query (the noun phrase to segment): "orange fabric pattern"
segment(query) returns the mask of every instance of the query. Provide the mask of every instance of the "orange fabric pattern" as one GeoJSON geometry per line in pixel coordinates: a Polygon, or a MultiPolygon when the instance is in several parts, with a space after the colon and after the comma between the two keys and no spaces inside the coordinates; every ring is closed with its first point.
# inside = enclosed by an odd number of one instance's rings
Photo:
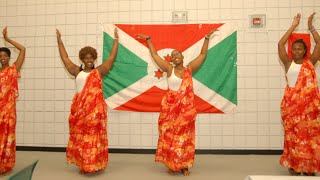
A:
{"type": "Polygon", "coordinates": [[[281,108],[284,131],[284,150],[279,163],[286,167],[291,168],[298,172],[319,172],[320,168],[320,120],[319,116],[320,110],[320,100],[317,82],[314,67],[310,60],[305,60],[301,67],[299,75],[294,88],[291,88],[287,85],[281,104],[281,108]]]}
{"type": "Polygon", "coordinates": [[[174,171],[179,171],[184,168],[192,167],[194,161],[195,147],[195,119],[197,114],[196,110],[194,106],[194,95],[191,71],[187,68],[186,68],[182,82],[178,91],[169,90],[162,100],[160,114],[158,122],[159,134],[158,145],[157,147],[155,161],[159,162],[163,162],[167,167],[174,171]]]}
{"type": "Polygon", "coordinates": [[[16,99],[18,96],[18,84],[17,80],[18,78],[18,74],[15,65],[13,65],[3,70],[0,74],[0,173],[6,172],[11,170],[15,165],[16,141],[15,133],[16,121],[16,99]]]}
{"type": "Polygon", "coordinates": [[[71,112],[69,118],[69,123],[70,135],[66,154],[68,163],[74,163],[80,167],[81,172],[95,172],[106,168],[108,160],[108,145],[106,125],[107,123],[107,107],[102,92],[102,83],[99,71],[95,68],[89,75],[86,80],[86,82],[81,92],[75,94],[71,107],[71,112]]]}

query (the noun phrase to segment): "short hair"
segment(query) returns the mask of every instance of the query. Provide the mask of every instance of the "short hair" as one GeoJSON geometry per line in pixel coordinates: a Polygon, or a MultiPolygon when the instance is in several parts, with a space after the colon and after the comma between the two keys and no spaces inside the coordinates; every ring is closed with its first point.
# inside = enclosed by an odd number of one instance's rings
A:
{"type": "Polygon", "coordinates": [[[4,52],[10,57],[11,57],[11,53],[10,49],[9,49],[5,47],[0,47],[0,52],[4,52]]]}
{"type": "Polygon", "coordinates": [[[89,54],[95,59],[97,59],[97,52],[95,48],[88,46],[84,47],[79,51],[79,56],[80,60],[83,60],[87,54],[89,54]]]}
{"type": "Polygon", "coordinates": [[[306,44],[303,40],[304,39],[298,39],[292,43],[292,48],[294,44],[299,43],[303,44],[305,50],[306,50],[303,57],[305,57],[306,56],[308,52],[308,48],[306,44]]]}

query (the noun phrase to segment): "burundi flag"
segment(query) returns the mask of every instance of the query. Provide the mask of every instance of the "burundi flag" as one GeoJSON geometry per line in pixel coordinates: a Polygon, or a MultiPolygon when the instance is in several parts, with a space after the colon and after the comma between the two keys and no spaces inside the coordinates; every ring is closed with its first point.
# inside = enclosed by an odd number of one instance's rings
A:
{"type": "Polygon", "coordinates": [[[145,40],[137,39],[136,34],[145,34],[150,36],[155,47],[158,53],[165,61],[170,61],[170,55],[172,50],[177,49],[183,53],[185,66],[199,55],[206,34],[215,29],[220,30],[214,33],[218,35],[210,39],[207,56],[204,62],[197,72],[193,73],[193,82],[195,94],[195,102],[198,113],[226,113],[233,112],[237,104],[237,34],[233,26],[229,24],[193,24],[165,25],[143,25],[121,24],[105,24],[104,29],[103,52],[103,60],[109,56],[110,50],[113,42],[114,28],[118,27],[119,41],[119,47],[117,56],[112,68],[109,72],[107,76],[103,78],[104,94],[108,106],[116,110],[121,110],[145,112],[159,112],[161,101],[167,91],[168,87],[165,73],[161,71],[152,58],[145,40]]]}

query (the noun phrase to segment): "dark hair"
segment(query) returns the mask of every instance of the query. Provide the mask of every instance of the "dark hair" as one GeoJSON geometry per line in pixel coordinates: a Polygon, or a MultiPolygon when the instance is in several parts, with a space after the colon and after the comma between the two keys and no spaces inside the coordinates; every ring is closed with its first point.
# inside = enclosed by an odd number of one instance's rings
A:
{"type": "Polygon", "coordinates": [[[292,48],[294,44],[299,43],[300,43],[304,46],[305,52],[303,57],[305,57],[306,56],[308,52],[308,48],[306,44],[303,40],[304,39],[298,39],[292,43],[292,48]]]}
{"type": "Polygon", "coordinates": [[[96,49],[92,48],[94,47],[87,46],[85,47],[83,47],[79,52],[79,56],[80,60],[83,60],[87,54],[89,54],[93,57],[91,58],[97,59],[97,53],[96,49]]]}
{"type": "Polygon", "coordinates": [[[10,49],[9,49],[5,47],[0,47],[0,52],[2,52],[2,51],[6,53],[9,57],[11,56],[11,52],[10,49]]]}

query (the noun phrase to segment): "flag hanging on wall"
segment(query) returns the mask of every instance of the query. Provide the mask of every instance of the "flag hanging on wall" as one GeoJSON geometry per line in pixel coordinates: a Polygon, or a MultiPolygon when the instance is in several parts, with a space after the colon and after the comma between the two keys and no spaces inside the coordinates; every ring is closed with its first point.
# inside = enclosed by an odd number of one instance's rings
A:
{"type": "Polygon", "coordinates": [[[153,60],[149,51],[145,40],[138,39],[136,34],[142,34],[149,35],[158,53],[165,60],[170,61],[170,55],[172,50],[176,49],[181,51],[184,56],[184,64],[185,66],[199,55],[204,41],[204,36],[212,30],[216,29],[220,30],[214,33],[209,42],[209,46],[207,56],[201,67],[193,75],[193,83],[195,95],[195,102],[198,113],[227,113],[234,112],[237,102],[237,34],[234,27],[230,24],[190,24],[168,25],[143,25],[121,24],[104,24],[103,43],[103,61],[108,57],[113,43],[114,29],[118,27],[119,41],[119,47],[116,59],[111,70],[103,79],[103,90],[106,101],[109,107],[116,110],[122,110],[142,112],[159,112],[161,101],[168,88],[166,77],[166,73],[162,72],[153,60]]]}

